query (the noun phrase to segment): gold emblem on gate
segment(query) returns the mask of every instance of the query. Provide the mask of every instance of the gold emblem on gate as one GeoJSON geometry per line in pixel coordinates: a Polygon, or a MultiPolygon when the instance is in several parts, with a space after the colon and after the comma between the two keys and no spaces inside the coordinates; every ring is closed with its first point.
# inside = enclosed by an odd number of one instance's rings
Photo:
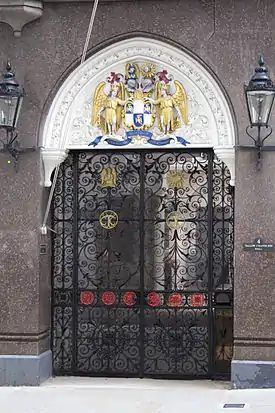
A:
{"type": "Polygon", "coordinates": [[[99,221],[100,225],[105,229],[112,229],[116,227],[118,223],[118,217],[117,213],[111,210],[105,210],[100,214],[99,221]]]}
{"type": "Polygon", "coordinates": [[[178,211],[174,211],[170,213],[169,213],[166,218],[166,222],[167,226],[171,229],[177,230],[183,227],[185,222],[184,220],[184,216],[179,212],[178,211]]]}
{"type": "Polygon", "coordinates": [[[113,167],[107,167],[103,169],[101,175],[101,186],[102,188],[107,187],[111,187],[115,188],[116,186],[116,182],[117,178],[116,173],[116,169],[113,167]]]}
{"type": "Polygon", "coordinates": [[[183,189],[185,185],[186,179],[182,171],[173,170],[169,170],[167,174],[167,179],[169,188],[172,188],[183,189]]]}

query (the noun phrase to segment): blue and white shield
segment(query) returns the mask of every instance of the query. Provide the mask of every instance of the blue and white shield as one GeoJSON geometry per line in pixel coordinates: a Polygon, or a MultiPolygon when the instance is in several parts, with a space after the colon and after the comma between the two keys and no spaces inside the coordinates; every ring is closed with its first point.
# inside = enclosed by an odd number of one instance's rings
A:
{"type": "Polygon", "coordinates": [[[144,114],[142,113],[134,113],[133,119],[134,121],[134,126],[137,128],[141,128],[143,126],[144,122],[144,114]]]}
{"type": "Polygon", "coordinates": [[[125,105],[125,123],[126,127],[131,128],[135,130],[143,129],[147,129],[153,125],[153,107],[152,103],[143,99],[136,99],[134,100],[128,100],[125,105]]]}

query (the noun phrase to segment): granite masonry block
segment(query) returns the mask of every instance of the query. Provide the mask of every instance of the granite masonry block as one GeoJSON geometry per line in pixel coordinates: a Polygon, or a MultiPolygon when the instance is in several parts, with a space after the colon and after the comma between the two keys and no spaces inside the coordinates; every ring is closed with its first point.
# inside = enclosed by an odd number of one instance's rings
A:
{"type": "Polygon", "coordinates": [[[233,389],[256,389],[275,388],[275,361],[259,361],[237,360],[233,360],[231,366],[231,381],[233,389]]]}
{"type": "Polygon", "coordinates": [[[49,350],[37,356],[18,356],[4,355],[0,356],[0,386],[38,386],[44,381],[48,378],[52,376],[52,354],[50,350],[49,350]]]}

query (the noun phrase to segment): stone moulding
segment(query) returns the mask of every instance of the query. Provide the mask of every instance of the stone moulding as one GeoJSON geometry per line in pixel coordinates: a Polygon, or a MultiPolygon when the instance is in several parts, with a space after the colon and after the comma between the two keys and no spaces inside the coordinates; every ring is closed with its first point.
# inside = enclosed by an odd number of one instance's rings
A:
{"type": "Polygon", "coordinates": [[[9,25],[13,29],[14,37],[20,37],[23,28],[26,24],[31,22],[37,19],[42,16],[43,12],[43,5],[41,1],[33,0],[0,0],[0,21],[9,25]]]}
{"type": "MultiPolygon", "coordinates": [[[[198,98],[202,111],[208,114],[209,122],[209,131],[210,141],[206,142],[202,140],[188,147],[212,147],[218,158],[226,163],[231,173],[231,185],[234,185],[235,173],[235,132],[233,116],[227,100],[221,87],[205,66],[187,52],[159,40],[137,37],[118,42],[107,47],[90,57],[87,61],[72,72],[61,86],[54,99],[47,115],[40,139],[42,148],[41,152],[44,165],[44,186],[51,186],[50,177],[55,167],[65,159],[67,151],[71,149],[88,149],[88,146],[80,142],[72,142],[72,120],[79,107],[84,107],[84,96],[91,95],[94,88],[107,71],[113,71],[119,65],[128,61],[149,60],[176,74],[179,79],[183,84],[188,83],[190,91],[195,93],[198,98]]],[[[83,123],[88,122],[83,117],[83,123]]]]}

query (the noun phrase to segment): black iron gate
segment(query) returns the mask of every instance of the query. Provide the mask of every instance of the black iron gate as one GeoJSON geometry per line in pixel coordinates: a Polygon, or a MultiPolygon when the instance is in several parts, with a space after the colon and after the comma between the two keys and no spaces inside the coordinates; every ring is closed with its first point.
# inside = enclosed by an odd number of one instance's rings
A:
{"type": "Polygon", "coordinates": [[[52,346],[54,361],[54,373],[60,375],[86,375],[184,378],[226,376],[229,372],[232,353],[233,203],[229,171],[223,163],[215,159],[212,150],[194,151],[88,151],[71,153],[60,169],[55,192],[52,215],[54,231],[53,248],[52,346]]]}

